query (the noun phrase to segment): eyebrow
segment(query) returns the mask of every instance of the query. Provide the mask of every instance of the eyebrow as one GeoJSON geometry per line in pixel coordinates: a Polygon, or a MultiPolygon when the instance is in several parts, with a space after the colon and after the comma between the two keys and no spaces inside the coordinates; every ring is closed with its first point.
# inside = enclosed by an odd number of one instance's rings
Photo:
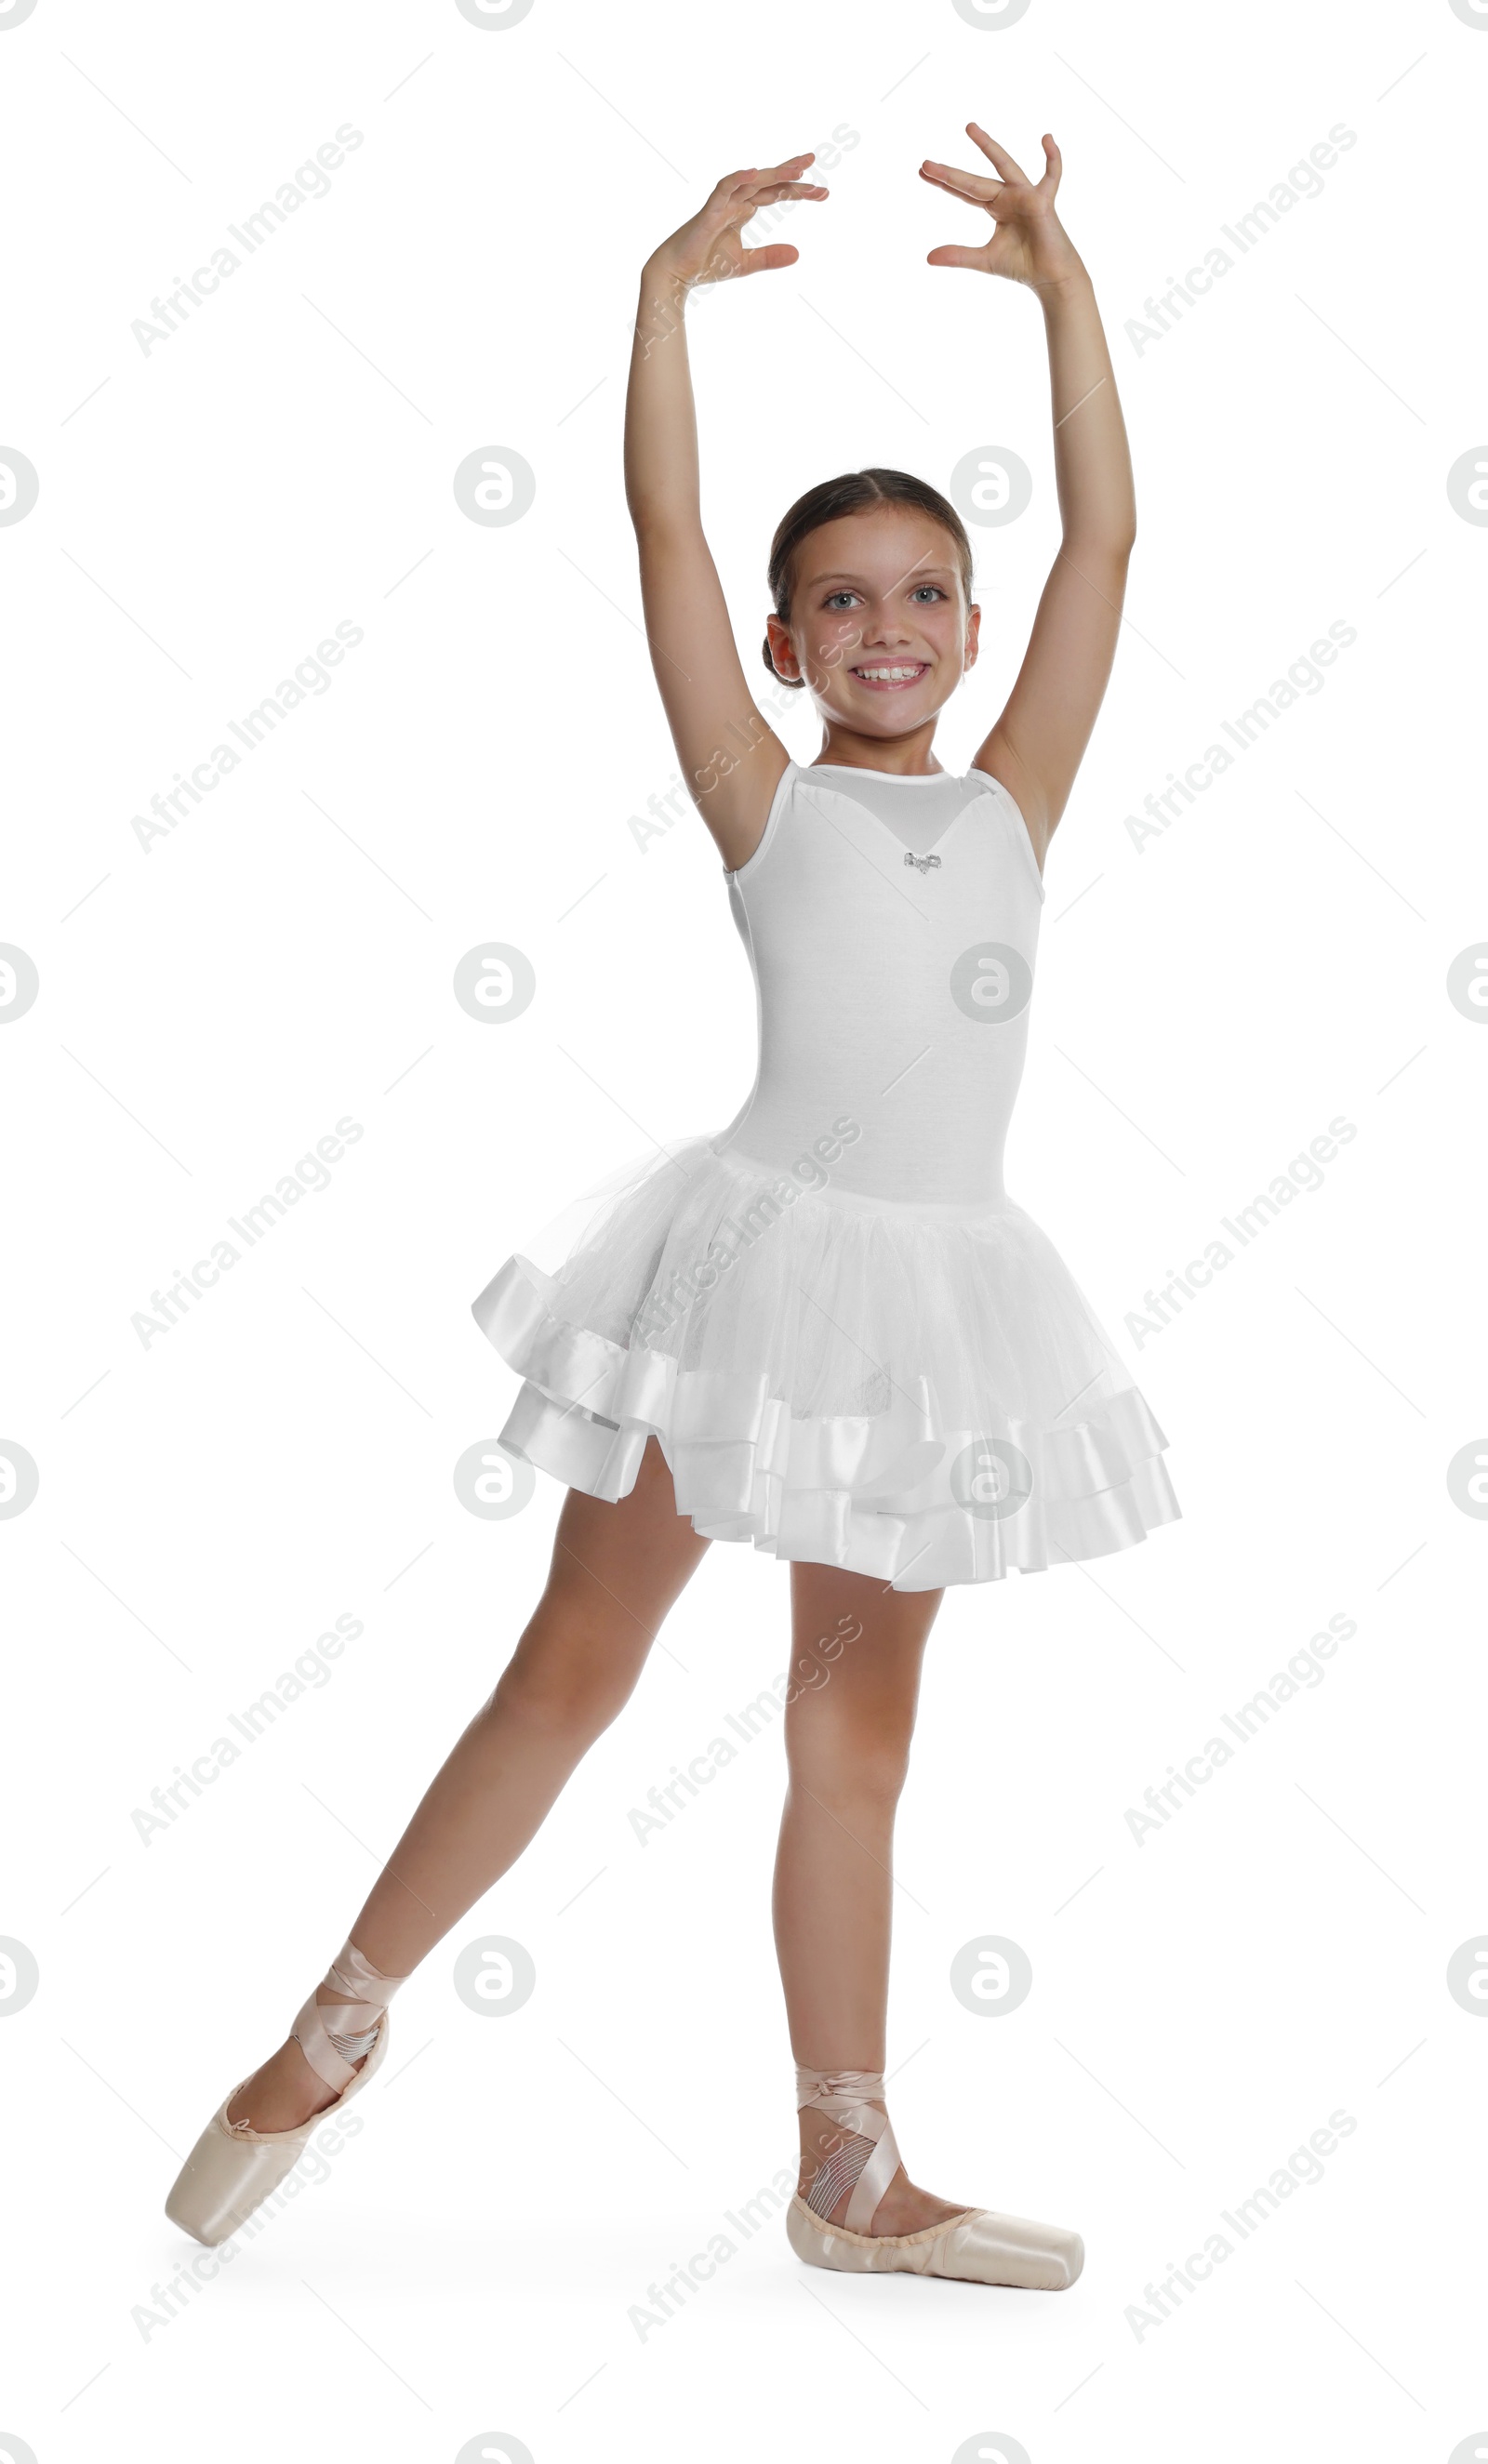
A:
{"type": "MultiPolygon", "coordinates": [[[[902,579],[906,581],[916,577],[921,582],[952,574],[954,569],[948,565],[933,566],[914,566],[902,579]]],[[[811,585],[815,586],[826,581],[844,581],[860,582],[867,578],[840,569],[829,569],[824,573],[811,577],[811,585]]]]}

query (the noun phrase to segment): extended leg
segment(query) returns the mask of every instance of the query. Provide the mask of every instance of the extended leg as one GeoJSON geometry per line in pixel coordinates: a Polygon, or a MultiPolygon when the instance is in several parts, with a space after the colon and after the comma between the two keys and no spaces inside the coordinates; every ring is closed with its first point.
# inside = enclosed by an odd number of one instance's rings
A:
{"type": "MultiPolygon", "coordinates": [[[[630,1698],[658,1626],[708,1547],[677,1511],[671,1476],[655,1439],[648,1445],[633,1491],[613,1505],[569,1490],[560,1515],[546,1587],[491,1696],[470,1723],[432,1782],[351,1927],[350,1941],[383,1977],[403,1979],[522,1852],[581,1758],[630,1698]]],[[[291,2129],[329,2103],[334,2093],[291,2037],[233,2097],[227,2117],[267,2133],[291,2129]]],[[[323,2010],[355,1997],[324,1986],[318,1996],[323,2010]]]]}

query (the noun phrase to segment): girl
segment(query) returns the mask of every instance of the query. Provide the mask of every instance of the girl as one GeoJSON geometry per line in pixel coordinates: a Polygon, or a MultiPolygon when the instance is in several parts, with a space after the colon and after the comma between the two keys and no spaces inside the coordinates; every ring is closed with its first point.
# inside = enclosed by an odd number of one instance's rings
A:
{"type": "Polygon", "coordinates": [[[901,2270],[1054,2290],[1073,2283],[1084,2257],[1078,2234],[933,2195],[902,2167],[883,2097],[893,1821],[912,1735],[922,1659],[944,1588],[1124,1549],[1179,1512],[1161,1457],[1166,1441],[1054,1246],[1004,1190],[1001,1154],[1024,1056],[1046,855],[1099,709],[1113,659],[1135,519],[1124,429],[1091,279],[1055,212],[1061,159],[1051,136],[1037,184],[974,122],[992,180],[927,161],[920,176],[991,216],[984,245],[938,247],[927,261],[1025,282],[1041,301],[1049,345],[1061,539],[1011,698],[963,777],[934,761],[935,724],[979,649],[969,543],[954,507],[922,479],[876,468],[822,483],[790,508],[773,538],[765,664],[817,709],[822,749],[801,766],[752,702],[702,528],[683,309],[693,286],[793,264],[794,246],[743,247],[743,230],[761,206],[827,195],[802,177],[812,155],[730,175],[644,266],[628,396],[625,473],[655,675],[685,778],[718,848],[758,987],[761,1051],[753,1091],[723,1133],[684,1140],[621,1178],[556,1275],[511,1257],[473,1305],[478,1324],[524,1380],[501,1437],[507,1448],[567,1482],[546,1587],[496,1688],[437,1773],[334,1964],[281,2046],[215,2113],[167,2199],[167,2214],[206,2243],[225,2239],[292,2167],[323,2111],[358,2093],[384,2057],[395,1989],[522,1852],[582,1756],[626,1703],[663,1618],[713,1539],[745,1540],[788,1561],[798,1684],[785,1718],[788,1776],[772,1909],[797,2078],[802,2169],[787,2230],[802,2259],[844,2271],[901,2270]]]}

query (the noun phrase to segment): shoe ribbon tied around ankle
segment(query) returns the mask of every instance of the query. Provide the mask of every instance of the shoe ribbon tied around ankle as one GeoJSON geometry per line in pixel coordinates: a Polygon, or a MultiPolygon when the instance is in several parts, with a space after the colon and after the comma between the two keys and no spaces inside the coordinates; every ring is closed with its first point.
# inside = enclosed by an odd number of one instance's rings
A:
{"type": "Polygon", "coordinates": [[[874,2213],[901,2161],[889,2117],[867,2100],[884,2096],[884,2074],[852,2070],[819,2071],[796,2064],[797,2110],[809,2106],[829,2115],[844,2134],[823,2162],[805,2195],[807,2207],[826,2220],[847,2190],[853,2191],[843,2223],[846,2230],[868,2234],[874,2213]]]}
{"type": "Polygon", "coordinates": [[[356,2074],[357,2061],[371,2050],[387,2006],[406,1978],[386,1975],[379,1971],[348,1939],[318,1988],[302,2007],[290,2032],[310,2066],[326,2084],[340,2092],[356,2074]],[[355,1997],[344,2003],[319,2001],[318,1995],[327,1988],[355,1997]]]}

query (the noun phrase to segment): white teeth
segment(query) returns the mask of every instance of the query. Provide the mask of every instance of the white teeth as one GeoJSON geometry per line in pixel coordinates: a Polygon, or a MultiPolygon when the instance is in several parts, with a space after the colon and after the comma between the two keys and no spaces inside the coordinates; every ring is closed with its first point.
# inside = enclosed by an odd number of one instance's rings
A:
{"type": "Polygon", "coordinates": [[[918,664],[907,668],[859,669],[854,671],[866,680],[893,681],[913,679],[922,671],[918,664]]]}

